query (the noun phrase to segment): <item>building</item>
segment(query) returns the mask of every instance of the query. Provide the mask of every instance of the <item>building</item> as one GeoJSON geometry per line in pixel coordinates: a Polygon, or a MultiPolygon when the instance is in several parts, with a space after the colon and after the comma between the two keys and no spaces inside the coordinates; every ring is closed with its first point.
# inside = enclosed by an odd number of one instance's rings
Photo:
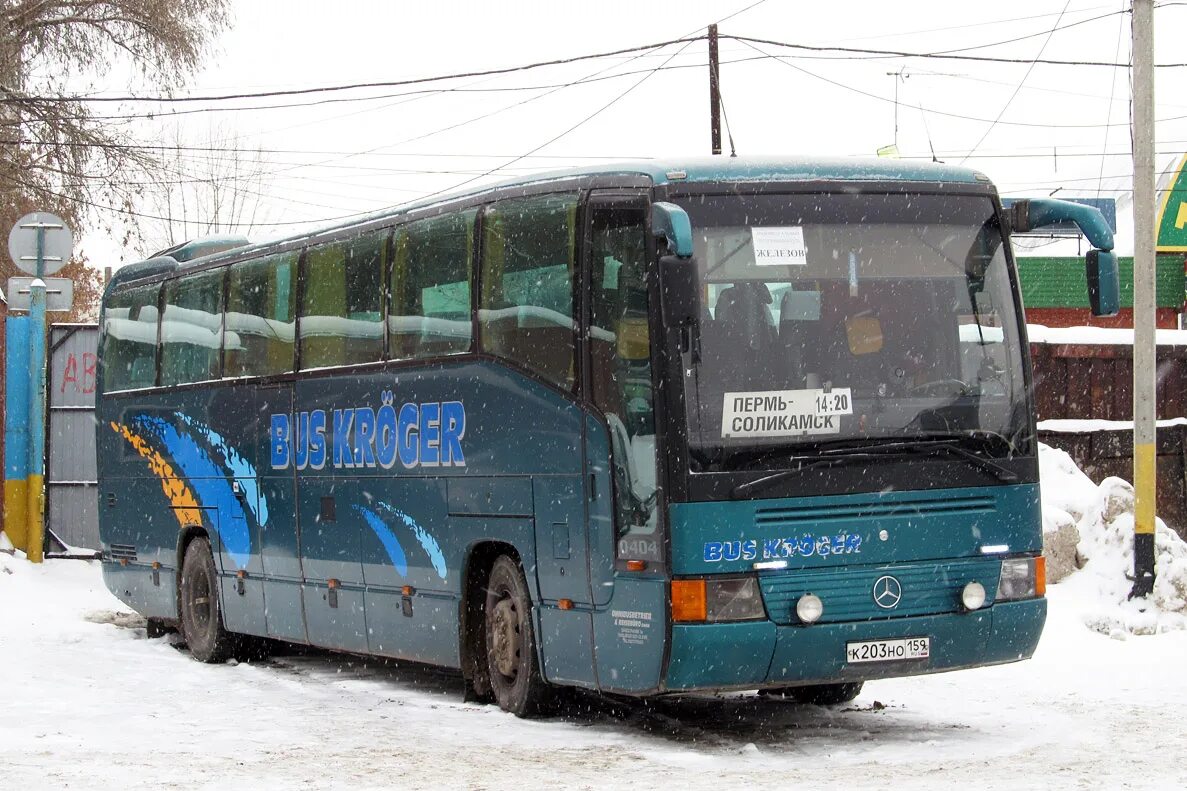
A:
{"type": "MultiPolygon", "coordinates": [[[[1027,323],[1054,327],[1087,326],[1133,328],[1133,257],[1118,258],[1122,310],[1115,317],[1093,317],[1089,308],[1084,261],[1081,257],[1019,257],[1017,261],[1021,288],[1027,323]]],[[[1179,329],[1184,307],[1184,255],[1180,253],[1158,255],[1156,261],[1156,326],[1161,329],[1179,329]]]]}

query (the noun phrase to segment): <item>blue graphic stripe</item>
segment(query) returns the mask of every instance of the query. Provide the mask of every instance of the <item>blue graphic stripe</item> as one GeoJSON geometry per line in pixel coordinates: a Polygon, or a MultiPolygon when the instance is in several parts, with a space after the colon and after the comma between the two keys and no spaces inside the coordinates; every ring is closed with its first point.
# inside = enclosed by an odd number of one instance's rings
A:
{"type": "Polygon", "coordinates": [[[262,527],[267,523],[268,513],[266,498],[260,496],[257,481],[257,473],[253,465],[247,460],[219,434],[207,426],[182,413],[176,413],[177,417],[186,425],[201,435],[217,450],[222,454],[235,479],[242,487],[248,507],[252,512],[257,524],[262,527]]]}
{"type": "Polygon", "coordinates": [[[369,509],[359,505],[353,507],[361,513],[368,525],[380,540],[388,554],[397,572],[402,576],[407,576],[407,560],[403,549],[394,533],[377,514],[369,509]]]}
{"type": "Polygon", "coordinates": [[[224,471],[192,437],[181,433],[169,422],[159,417],[140,415],[132,421],[135,425],[161,442],[197,497],[201,506],[218,508],[219,517],[211,527],[217,532],[224,548],[234,564],[240,569],[248,565],[251,549],[250,532],[244,511],[225,475],[224,471]]]}
{"type": "Polygon", "coordinates": [[[428,556],[436,573],[443,581],[447,576],[447,568],[444,555],[438,543],[429,533],[407,514],[382,501],[378,501],[376,505],[388,513],[392,514],[404,523],[411,531],[428,556]]]}

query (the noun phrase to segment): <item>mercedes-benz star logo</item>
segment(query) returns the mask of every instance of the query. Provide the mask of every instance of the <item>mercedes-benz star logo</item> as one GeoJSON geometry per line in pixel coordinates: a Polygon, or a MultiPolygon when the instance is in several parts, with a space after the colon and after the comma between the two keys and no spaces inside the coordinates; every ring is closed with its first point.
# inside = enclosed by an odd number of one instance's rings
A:
{"type": "Polygon", "coordinates": [[[877,606],[884,609],[892,609],[900,603],[902,596],[902,587],[898,580],[890,575],[879,577],[874,583],[872,592],[874,601],[877,606]]]}

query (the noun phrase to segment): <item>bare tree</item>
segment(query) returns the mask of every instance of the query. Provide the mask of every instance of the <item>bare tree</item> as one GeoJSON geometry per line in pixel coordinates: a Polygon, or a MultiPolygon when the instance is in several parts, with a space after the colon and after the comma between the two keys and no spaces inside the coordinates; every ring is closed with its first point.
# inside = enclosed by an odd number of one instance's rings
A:
{"type": "Polygon", "coordinates": [[[237,137],[220,128],[211,127],[207,139],[194,146],[186,142],[179,128],[174,130],[172,148],[159,158],[154,177],[144,190],[145,213],[159,218],[151,229],[145,232],[147,242],[155,249],[165,248],[200,236],[217,235],[249,235],[257,221],[267,175],[261,150],[242,148],[237,137]],[[186,151],[192,147],[202,149],[201,155],[196,157],[186,151]]]}
{"type": "MultiPolygon", "coordinates": [[[[167,94],[182,85],[200,63],[213,36],[227,25],[227,0],[0,0],[0,228],[6,229],[27,210],[48,210],[63,216],[78,232],[96,220],[112,226],[115,213],[132,210],[140,181],[153,161],[108,109],[71,95],[86,79],[104,72],[115,59],[130,61],[140,80],[158,94],[167,94]],[[101,209],[115,208],[105,216],[101,209]]],[[[0,262],[0,278],[12,274],[11,262],[0,262]]]]}

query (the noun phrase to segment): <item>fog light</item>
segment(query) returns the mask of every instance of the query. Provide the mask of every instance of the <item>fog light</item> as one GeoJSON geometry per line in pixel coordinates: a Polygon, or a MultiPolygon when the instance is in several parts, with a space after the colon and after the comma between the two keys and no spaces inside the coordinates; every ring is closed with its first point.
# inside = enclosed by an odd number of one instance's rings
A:
{"type": "Polygon", "coordinates": [[[823,610],[823,602],[819,597],[810,593],[804,595],[799,598],[796,604],[796,614],[800,621],[806,624],[810,624],[815,622],[822,616],[823,610]]]}
{"type": "Polygon", "coordinates": [[[967,610],[972,611],[979,609],[983,606],[986,600],[986,592],[984,587],[980,582],[973,581],[966,584],[962,590],[961,599],[963,605],[967,610]]]}

